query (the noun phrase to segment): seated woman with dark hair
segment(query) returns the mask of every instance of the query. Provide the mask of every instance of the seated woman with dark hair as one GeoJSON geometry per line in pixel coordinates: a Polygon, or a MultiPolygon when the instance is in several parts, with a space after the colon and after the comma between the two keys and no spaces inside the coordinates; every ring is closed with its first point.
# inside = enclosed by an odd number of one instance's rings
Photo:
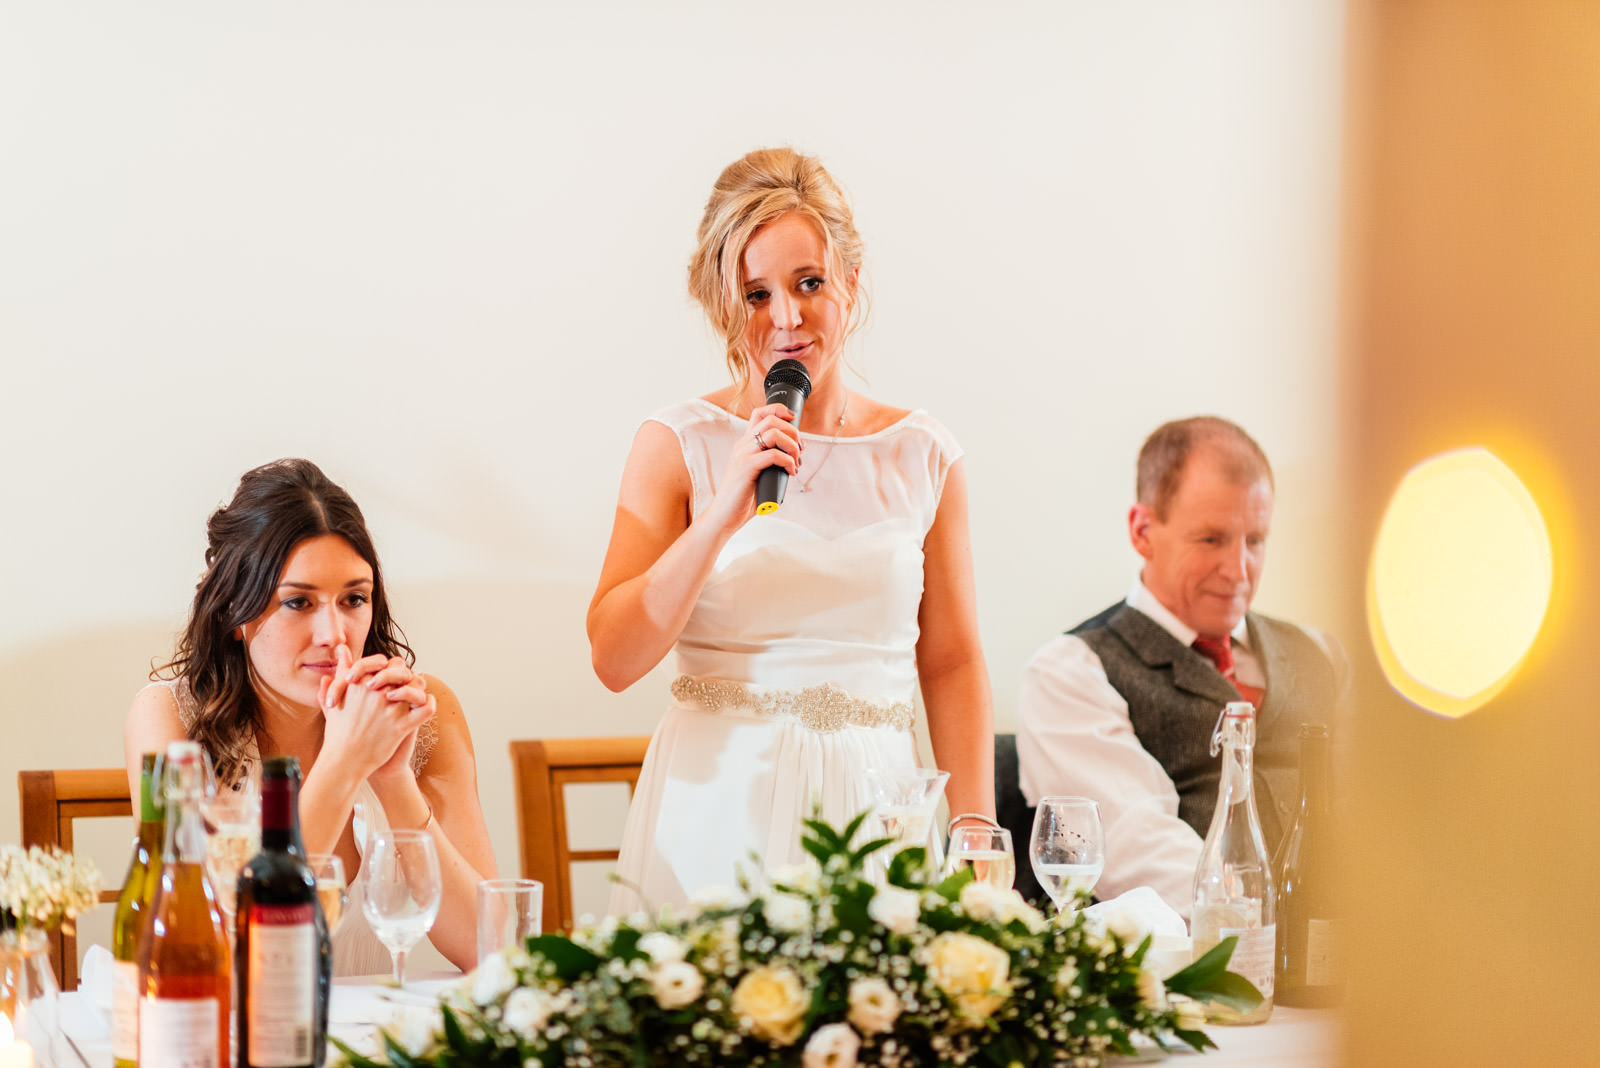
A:
{"type": "Polygon", "coordinates": [[[143,752],[163,751],[171,740],[193,738],[211,755],[220,784],[236,785],[267,756],[296,756],[305,775],[298,808],[307,851],[339,854],[350,877],[352,901],[334,938],[334,967],[339,975],[387,972],[390,957],[361,914],[361,857],[371,832],[385,827],[426,829],[435,841],[443,880],[442,906],[429,938],[442,954],[463,969],[475,964],[475,884],[497,872],[478,796],[472,741],[458,700],[439,679],[413,671],[414,654],[390,614],[379,562],[361,512],[350,496],[308,461],[289,458],[247,471],[232,500],[208,521],[206,568],[172,659],[136,697],[125,726],[125,755],[131,785],[137,786],[143,752]]]}

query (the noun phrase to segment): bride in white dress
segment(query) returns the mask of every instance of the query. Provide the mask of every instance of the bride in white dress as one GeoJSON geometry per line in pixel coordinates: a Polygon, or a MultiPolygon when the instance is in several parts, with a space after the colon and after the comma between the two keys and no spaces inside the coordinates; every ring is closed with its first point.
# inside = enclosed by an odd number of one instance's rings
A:
{"type": "Polygon", "coordinates": [[[232,500],[208,521],[207,566],[165,679],[139,691],[125,723],[125,752],[131,783],[137,784],[143,752],[164,752],[169,741],[192,738],[210,754],[222,784],[238,784],[263,756],[296,756],[305,775],[298,801],[303,840],[309,852],[338,854],[351,881],[350,904],[332,942],[335,974],[387,973],[390,958],[365,921],[360,905],[367,886],[362,859],[370,834],[386,827],[426,829],[434,841],[442,874],[442,906],[429,938],[444,956],[463,969],[475,966],[476,883],[495,876],[495,863],[476,789],[475,759],[465,719],[456,697],[439,679],[413,671],[411,650],[391,617],[378,560],[360,510],[347,493],[307,460],[281,460],[246,472],[232,500]]]}
{"type": "Polygon", "coordinates": [[[689,287],[725,340],[733,385],[657,413],[640,427],[627,461],[611,541],[588,619],[594,667],[608,688],[624,690],[674,651],[678,667],[667,711],[654,735],[624,832],[613,912],[678,903],[709,886],[730,886],[752,851],[767,868],[799,860],[800,821],[816,802],[835,824],[868,807],[865,768],[915,766],[914,697],[920,683],[936,764],[951,774],[946,793],[952,813],[992,818],[992,709],[976,624],[964,466],[954,437],[926,412],[893,408],[845,387],[841,352],[860,309],[861,242],[842,192],[816,160],[785,149],[755,151],[723,171],[706,206],[689,287]],[[766,403],[763,381],[773,363],[800,360],[813,386],[797,423],[788,407],[766,403]],[[786,498],[776,514],[756,515],[758,473],[775,465],[789,474],[786,498]]]}

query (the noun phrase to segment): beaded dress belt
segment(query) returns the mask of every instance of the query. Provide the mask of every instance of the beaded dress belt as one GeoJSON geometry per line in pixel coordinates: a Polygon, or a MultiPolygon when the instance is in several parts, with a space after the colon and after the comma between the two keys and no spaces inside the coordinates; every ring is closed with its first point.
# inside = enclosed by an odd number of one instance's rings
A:
{"type": "Polygon", "coordinates": [[[673,697],[712,713],[731,711],[751,712],[770,717],[793,717],[808,729],[821,732],[842,730],[847,727],[889,727],[901,730],[911,730],[915,717],[913,704],[908,701],[885,703],[858,698],[830,683],[795,690],[783,689],[759,690],[732,680],[683,675],[675,679],[670,688],[673,697]]]}

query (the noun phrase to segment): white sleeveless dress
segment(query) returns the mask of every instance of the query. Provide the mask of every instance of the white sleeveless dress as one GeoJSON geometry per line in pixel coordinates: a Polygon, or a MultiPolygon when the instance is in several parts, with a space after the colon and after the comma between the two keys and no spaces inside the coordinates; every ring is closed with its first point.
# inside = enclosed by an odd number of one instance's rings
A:
{"type": "MultiPolygon", "coordinates": [[[[801,860],[800,822],[819,800],[824,817],[838,825],[871,805],[862,779],[864,768],[917,766],[913,732],[919,609],[923,591],[923,542],[936,513],[945,478],[961,450],[944,426],[920,409],[874,434],[844,438],[806,434],[805,464],[777,514],[752,518],[725,546],[675,647],[677,673],[672,702],[653,736],[626,823],[612,913],[681,903],[703,887],[736,885],[736,865],[749,866],[752,851],[766,869],[801,860]]],[[[704,400],[669,407],[651,417],[677,433],[692,486],[692,514],[698,516],[710,504],[732,448],[747,432],[747,423],[704,400]]]]}
{"type": "MultiPolygon", "coordinates": [[[[392,964],[390,953],[373,932],[362,909],[366,888],[365,869],[363,865],[359,872],[347,872],[348,902],[332,941],[334,972],[336,976],[389,974],[392,964]]],[[[370,785],[364,780],[358,788],[352,819],[352,833],[358,853],[363,858],[367,852],[370,835],[389,828],[385,810],[370,785]]],[[[150,683],[169,689],[185,730],[191,732],[199,709],[183,680],[150,683]]],[[[412,758],[412,771],[420,774],[437,743],[437,727],[430,719],[419,731],[412,758]]],[[[253,737],[245,750],[245,768],[258,764],[260,760],[253,737]]]]}

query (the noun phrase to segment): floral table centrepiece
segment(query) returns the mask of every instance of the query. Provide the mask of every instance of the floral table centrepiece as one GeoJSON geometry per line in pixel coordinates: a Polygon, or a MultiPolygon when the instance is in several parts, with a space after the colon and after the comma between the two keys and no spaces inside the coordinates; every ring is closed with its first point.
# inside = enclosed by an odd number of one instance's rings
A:
{"type": "Polygon", "coordinates": [[[101,877],[92,862],[54,848],[0,846],[0,914],[5,915],[0,937],[0,1027],[18,1042],[27,1042],[44,1066],[58,1063],[55,1047],[58,1026],[56,1008],[57,984],[49,953],[48,931],[70,923],[97,903],[101,877]]]}
{"type": "Polygon", "coordinates": [[[876,886],[866,875],[866,859],[891,844],[886,838],[853,846],[864,818],[860,816],[841,832],[819,820],[806,820],[803,845],[815,862],[772,872],[769,887],[702,892],[686,912],[606,920],[569,936],[543,935],[488,959],[426,1012],[405,1015],[363,1052],[335,1040],[349,1068],[486,1066],[615,1068],[690,1065],[790,1066],[805,1068],[956,1065],[1098,1065],[1109,1054],[1134,1054],[1137,1035],[1165,1049],[1173,1039],[1200,1051],[1215,1046],[1202,1031],[1202,998],[1251,1007],[1260,997],[1244,979],[1225,970],[1233,939],[1164,981],[1142,966],[1151,939],[1073,913],[1049,921],[1014,892],[974,882],[968,870],[932,882],[922,848],[906,848],[888,860],[886,882],[876,886]]]}

